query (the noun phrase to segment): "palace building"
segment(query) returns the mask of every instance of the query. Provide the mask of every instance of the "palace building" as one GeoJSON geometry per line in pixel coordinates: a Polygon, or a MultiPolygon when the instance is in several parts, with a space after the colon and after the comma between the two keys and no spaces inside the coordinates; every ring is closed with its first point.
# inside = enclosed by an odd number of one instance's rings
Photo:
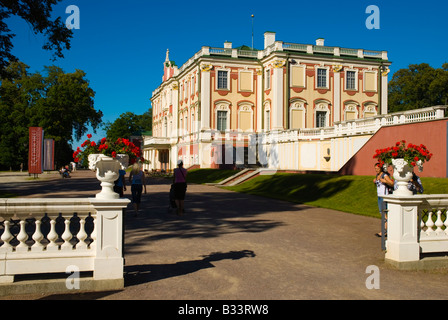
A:
{"type": "Polygon", "coordinates": [[[246,46],[234,48],[231,42],[225,42],[223,48],[203,47],[179,68],[170,59],[168,50],[163,65],[164,72],[161,85],[153,91],[151,101],[153,112],[153,136],[144,136],[144,157],[150,161],[148,169],[174,169],[178,160],[183,160],[185,167],[215,168],[228,166],[259,166],[284,170],[338,171],[373,135],[373,130],[360,130],[378,122],[379,117],[387,114],[389,60],[386,51],[344,48],[324,45],[324,39],[317,39],[315,44],[302,44],[277,41],[275,32],[265,32],[264,37],[264,50],[256,50],[246,46]]]}

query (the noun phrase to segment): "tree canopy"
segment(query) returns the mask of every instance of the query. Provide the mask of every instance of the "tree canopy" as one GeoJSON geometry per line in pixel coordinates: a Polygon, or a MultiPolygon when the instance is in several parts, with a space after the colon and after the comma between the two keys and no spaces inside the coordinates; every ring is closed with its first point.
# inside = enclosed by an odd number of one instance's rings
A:
{"type": "Polygon", "coordinates": [[[113,140],[114,140],[120,137],[129,137],[137,132],[148,131],[152,131],[152,109],[150,109],[142,115],[137,115],[132,112],[126,112],[120,115],[113,123],[109,122],[105,123],[106,136],[113,140]]]}
{"type": "Polygon", "coordinates": [[[388,106],[389,112],[393,112],[416,109],[438,105],[442,105],[447,104],[448,98],[448,63],[444,63],[441,68],[435,69],[426,63],[408,65],[409,69],[400,69],[394,74],[392,79],[389,83],[389,95],[388,106]]]}
{"type": "Polygon", "coordinates": [[[1,79],[0,90],[0,117],[2,121],[0,128],[0,165],[7,168],[17,167],[22,163],[26,164],[28,155],[28,128],[32,126],[42,127],[45,132],[45,138],[53,138],[55,142],[55,161],[60,165],[70,162],[72,151],[70,144],[75,136],[77,140],[86,133],[89,125],[95,130],[100,126],[103,113],[94,108],[94,100],[95,92],[89,87],[89,81],[85,78],[86,73],[81,70],[77,70],[73,73],[65,73],[61,68],[53,66],[46,67],[44,74],[28,72],[29,67],[21,62],[12,62],[7,68],[8,78],[1,79]]]}
{"type": "Polygon", "coordinates": [[[13,46],[12,40],[15,36],[9,28],[6,21],[12,16],[16,16],[21,18],[29,24],[35,34],[42,34],[46,37],[46,41],[43,46],[44,50],[54,51],[53,59],[62,58],[64,49],[70,49],[70,42],[73,35],[72,30],[68,29],[59,17],[54,20],[51,19],[51,14],[54,6],[63,0],[0,0],[0,75],[5,76],[6,68],[10,62],[19,60],[11,53],[13,46]]]}

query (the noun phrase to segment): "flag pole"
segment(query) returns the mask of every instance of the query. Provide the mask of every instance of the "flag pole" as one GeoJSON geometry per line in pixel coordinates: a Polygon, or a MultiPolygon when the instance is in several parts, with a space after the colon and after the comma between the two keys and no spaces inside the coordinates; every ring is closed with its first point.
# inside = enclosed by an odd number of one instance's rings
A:
{"type": "Polygon", "coordinates": [[[254,48],[254,16],[253,14],[251,15],[252,21],[252,51],[254,48]]]}

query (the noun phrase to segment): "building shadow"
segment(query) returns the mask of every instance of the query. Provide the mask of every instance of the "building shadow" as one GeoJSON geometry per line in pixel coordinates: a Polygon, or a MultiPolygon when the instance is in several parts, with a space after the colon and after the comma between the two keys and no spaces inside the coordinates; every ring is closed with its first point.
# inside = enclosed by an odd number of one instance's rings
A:
{"type": "Polygon", "coordinates": [[[250,250],[242,250],[240,251],[232,251],[223,253],[221,252],[216,252],[205,256],[201,259],[187,261],[183,261],[170,264],[151,264],[139,265],[125,266],[125,272],[124,276],[125,280],[125,287],[127,287],[141,284],[179,276],[185,275],[209,268],[213,268],[214,266],[212,262],[223,260],[236,260],[249,257],[255,257],[255,253],[250,250]]]}

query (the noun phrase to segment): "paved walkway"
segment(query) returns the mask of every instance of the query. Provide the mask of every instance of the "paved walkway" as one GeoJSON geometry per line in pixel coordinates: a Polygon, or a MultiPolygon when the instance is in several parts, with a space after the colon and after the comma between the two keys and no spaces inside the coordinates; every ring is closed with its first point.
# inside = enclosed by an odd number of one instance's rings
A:
{"type": "MultiPolygon", "coordinates": [[[[134,217],[130,206],[125,218],[126,229],[125,238],[125,289],[121,291],[72,295],[63,298],[114,299],[294,299],[446,299],[447,272],[399,271],[384,264],[384,255],[380,249],[380,240],[373,235],[380,227],[380,220],[335,211],[237,193],[211,186],[189,185],[186,200],[187,215],[180,218],[167,211],[169,181],[160,179],[150,179],[147,195],[143,194],[142,215],[134,217]],[[366,274],[366,267],[376,265],[380,271],[380,289],[367,290],[366,281],[370,274],[366,274]]],[[[79,171],[74,173],[72,179],[61,179],[56,174],[41,180],[13,183],[4,181],[0,174],[0,189],[18,193],[26,197],[94,196],[99,190],[99,183],[91,172],[79,171]]],[[[20,298],[59,298],[62,296],[29,296],[20,298]]],[[[131,197],[129,188],[125,196],[131,197]]]]}

